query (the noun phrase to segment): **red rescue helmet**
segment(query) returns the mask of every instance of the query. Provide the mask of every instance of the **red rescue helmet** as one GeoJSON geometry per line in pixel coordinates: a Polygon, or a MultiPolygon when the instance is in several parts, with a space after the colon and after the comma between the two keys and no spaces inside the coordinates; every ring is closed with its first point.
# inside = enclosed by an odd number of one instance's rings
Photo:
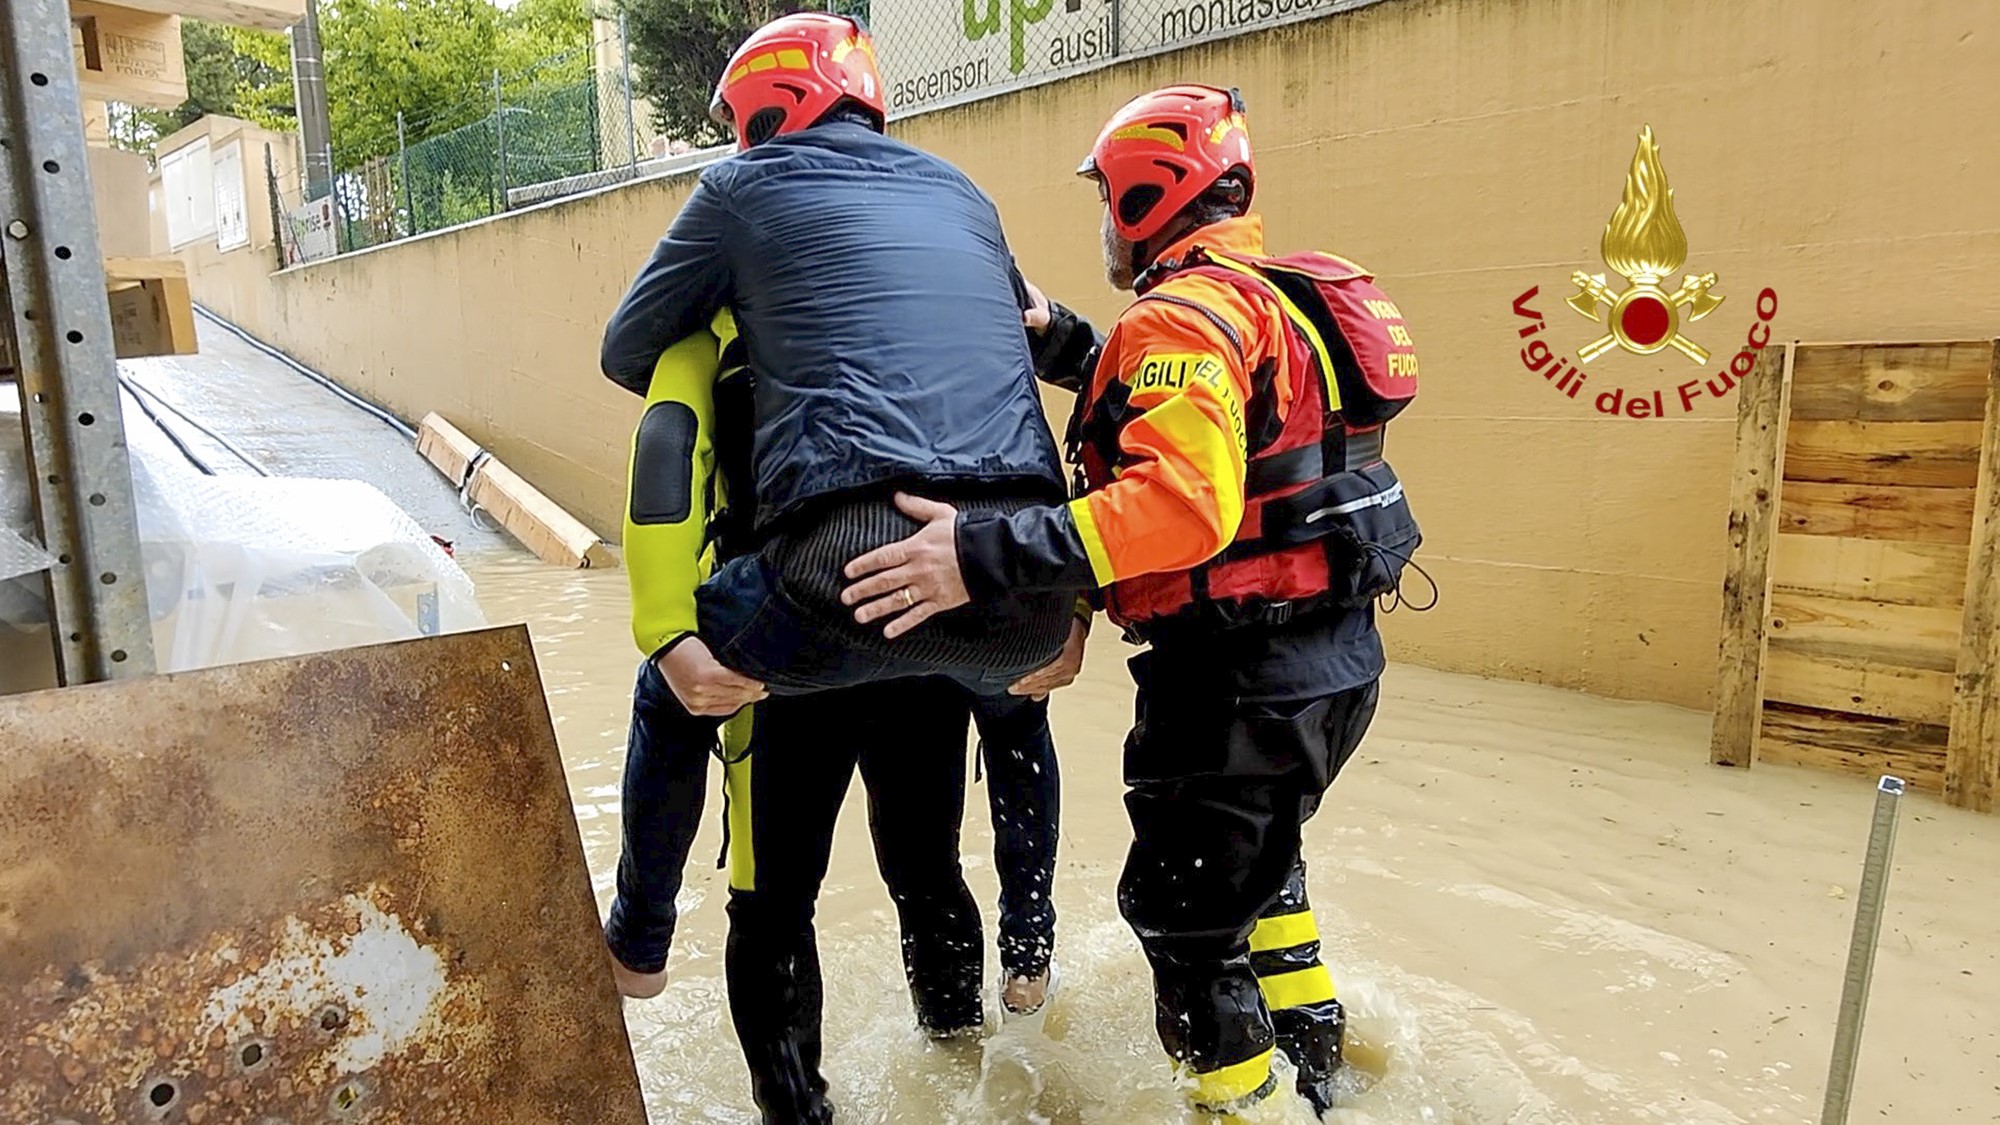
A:
{"type": "Polygon", "coordinates": [[[858,21],[837,15],[807,12],[780,17],[752,33],[731,58],[717,86],[711,105],[711,117],[734,130],[740,151],[773,136],[809,128],[840,103],[851,100],[885,120],[887,103],[871,37],[858,21]]]}
{"type": "Polygon", "coordinates": [[[1175,217],[1221,179],[1234,171],[1244,179],[1246,188],[1254,190],[1254,162],[1240,92],[1199,85],[1175,85],[1143,95],[1126,104],[1108,122],[1077,174],[1100,181],[1117,233],[1135,244],[1160,233],[1175,217]]]}

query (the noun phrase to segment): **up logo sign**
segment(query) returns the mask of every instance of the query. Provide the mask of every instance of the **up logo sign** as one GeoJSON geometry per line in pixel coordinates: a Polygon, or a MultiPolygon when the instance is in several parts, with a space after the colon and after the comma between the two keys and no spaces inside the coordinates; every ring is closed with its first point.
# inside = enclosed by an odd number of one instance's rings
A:
{"type": "Polygon", "coordinates": [[[1563,301],[1577,316],[1596,324],[1570,354],[1552,340],[1582,325],[1567,317],[1552,326],[1532,303],[1541,295],[1536,285],[1513,300],[1519,337],[1528,341],[1518,354],[1525,369],[1568,398],[1591,402],[1599,413],[1639,419],[1689,414],[1703,397],[1723,398],[1756,367],[1757,353],[1768,344],[1778,305],[1777,293],[1768,287],[1760,290],[1744,341],[1716,375],[1679,382],[1670,398],[1663,388],[1609,384],[1616,374],[1607,371],[1587,394],[1584,387],[1598,371],[1585,368],[1615,351],[1642,358],[1671,354],[1695,365],[1708,365],[1712,354],[1696,337],[1707,335],[1705,320],[1728,301],[1715,272],[1688,273],[1671,289],[1666,287],[1688,258],[1688,239],[1674,211],[1673,196],[1650,126],[1642,129],[1621,199],[1600,240],[1603,261],[1623,284],[1613,284],[1605,273],[1574,272],[1570,280],[1577,290],[1563,301]]]}
{"type": "MultiPolygon", "coordinates": [[[[963,0],[963,30],[967,42],[974,43],[1001,32],[1004,13],[1008,52],[1008,70],[1015,75],[1020,75],[1029,63],[1027,29],[1042,22],[1055,10],[1058,0],[963,0]]],[[[1112,30],[1113,6],[1106,0],[1090,0],[1090,7],[1101,9],[1099,24],[1070,29],[1071,35],[1052,37],[1045,60],[1038,53],[1037,61],[1055,67],[1086,61],[1109,53],[1114,41],[1112,30]]],[[[1072,16],[1082,14],[1085,7],[1084,0],[1063,0],[1064,11],[1072,16]]]]}

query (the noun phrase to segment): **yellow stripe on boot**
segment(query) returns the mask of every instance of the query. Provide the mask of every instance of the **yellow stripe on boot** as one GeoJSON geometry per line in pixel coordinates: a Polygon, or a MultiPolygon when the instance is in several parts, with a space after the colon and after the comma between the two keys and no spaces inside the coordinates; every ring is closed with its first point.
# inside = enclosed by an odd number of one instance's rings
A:
{"type": "Polygon", "coordinates": [[[1288,949],[1319,941],[1319,935],[1313,915],[1309,910],[1289,914],[1259,919],[1250,937],[1250,947],[1253,952],[1270,952],[1288,949]]]}
{"type": "Polygon", "coordinates": [[[1275,1011],[1322,1003],[1336,998],[1335,987],[1329,971],[1324,965],[1314,965],[1308,968],[1258,979],[1268,1009],[1275,1011]]]}
{"type": "Polygon", "coordinates": [[[1249,1059],[1214,1071],[1193,1074],[1196,1085],[1191,1098],[1198,1108],[1217,1113],[1227,1113],[1246,1108],[1261,1100],[1271,1092],[1273,1049],[1268,1049],[1249,1059]]]}

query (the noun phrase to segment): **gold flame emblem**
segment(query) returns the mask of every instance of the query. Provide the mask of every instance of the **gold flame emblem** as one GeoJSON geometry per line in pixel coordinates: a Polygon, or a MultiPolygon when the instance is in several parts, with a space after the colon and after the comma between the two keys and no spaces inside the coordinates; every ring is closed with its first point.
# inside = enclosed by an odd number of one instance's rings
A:
{"type": "Polygon", "coordinates": [[[1604,274],[1574,273],[1572,279],[1580,291],[1566,300],[1577,312],[1608,327],[1606,334],[1579,349],[1578,358],[1585,364],[1617,346],[1637,355],[1651,355],[1671,346],[1698,364],[1707,362],[1709,353],[1680,332],[1683,311],[1688,322],[1699,321],[1726,300],[1709,292],[1718,280],[1714,272],[1685,276],[1676,291],[1662,289],[1663,281],[1682,267],[1687,255],[1686,235],[1674,211],[1673,197],[1651,128],[1642,128],[1621,201],[1605,228],[1601,243],[1602,260],[1630,283],[1622,292],[1611,289],[1604,274]]]}

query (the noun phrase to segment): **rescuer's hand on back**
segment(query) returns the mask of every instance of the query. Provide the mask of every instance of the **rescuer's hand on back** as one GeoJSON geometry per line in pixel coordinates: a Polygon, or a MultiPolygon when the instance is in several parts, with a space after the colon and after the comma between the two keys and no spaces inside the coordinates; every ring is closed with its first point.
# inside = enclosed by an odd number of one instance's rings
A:
{"type": "Polygon", "coordinates": [[[730,716],[745,706],[767,698],[769,693],[764,684],[741,675],[720,664],[699,638],[690,635],[656,660],[656,665],[679,701],[693,716],[730,716]]]}
{"type": "Polygon", "coordinates": [[[1082,620],[1074,620],[1067,640],[1059,656],[1048,665],[1019,679],[1008,688],[1009,694],[1029,696],[1038,701],[1044,699],[1053,691],[1071,685],[1079,674],[1082,666],[1088,629],[1082,620]]]}
{"type": "Polygon", "coordinates": [[[1023,312],[1023,323],[1030,330],[1037,333],[1045,332],[1051,324],[1052,317],[1050,301],[1044,292],[1024,277],[1021,282],[1032,304],[1023,312]]]}
{"type": "Polygon", "coordinates": [[[898,492],[894,500],[902,513],[925,524],[913,535],[851,560],[843,571],[851,583],[840,595],[844,605],[856,606],[855,619],[864,624],[888,618],[883,635],[892,639],[902,635],[936,614],[971,602],[960,568],[955,533],[957,510],[950,505],[898,492]]]}

